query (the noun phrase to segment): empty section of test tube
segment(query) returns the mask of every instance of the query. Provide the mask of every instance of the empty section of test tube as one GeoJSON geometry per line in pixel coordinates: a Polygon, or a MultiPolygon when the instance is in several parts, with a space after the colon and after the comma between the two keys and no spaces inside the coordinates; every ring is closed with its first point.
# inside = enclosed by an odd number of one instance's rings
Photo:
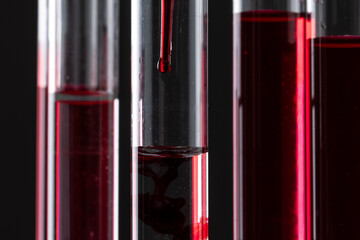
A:
{"type": "Polygon", "coordinates": [[[360,1],[351,0],[346,2],[336,1],[311,1],[312,11],[312,17],[315,21],[314,36],[311,40],[311,56],[312,96],[312,147],[314,190],[313,208],[314,212],[314,239],[320,240],[351,239],[360,239],[360,225],[360,192],[359,188],[360,176],[360,151],[359,147],[360,141],[360,96],[359,92],[360,84],[360,1]]]}
{"type": "Polygon", "coordinates": [[[131,29],[132,41],[132,159],[132,240],[149,240],[160,239],[177,240],[181,239],[204,240],[208,239],[208,175],[207,110],[207,0],[154,0],[150,1],[140,0],[132,0],[132,25],[131,29]]]}
{"type": "Polygon", "coordinates": [[[310,220],[310,211],[307,197],[310,193],[307,176],[306,139],[307,108],[306,93],[306,29],[305,6],[304,1],[296,0],[263,1],[259,0],[233,0],[233,124],[234,186],[234,240],[300,240],[309,239],[310,234],[308,224],[310,220]]]}
{"type": "Polygon", "coordinates": [[[40,24],[39,39],[45,34],[45,45],[39,40],[39,81],[45,79],[39,91],[38,138],[38,177],[40,183],[38,189],[38,211],[37,240],[97,239],[106,240],[118,239],[118,127],[118,10],[119,4],[117,0],[91,0],[87,1],[59,0],[47,1],[41,0],[40,3],[43,7],[39,13],[40,24]]]}

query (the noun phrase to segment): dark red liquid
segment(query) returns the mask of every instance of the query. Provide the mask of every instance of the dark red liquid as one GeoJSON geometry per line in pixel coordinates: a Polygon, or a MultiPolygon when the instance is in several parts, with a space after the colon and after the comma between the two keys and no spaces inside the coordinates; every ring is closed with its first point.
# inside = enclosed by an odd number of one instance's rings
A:
{"type": "Polygon", "coordinates": [[[270,10],[259,10],[234,15],[234,68],[235,90],[234,94],[235,160],[234,168],[235,172],[235,238],[243,240],[306,240],[306,185],[305,172],[306,168],[305,159],[305,20],[300,14],[290,12],[270,10]]]}
{"type": "Polygon", "coordinates": [[[112,239],[113,219],[113,172],[114,150],[114,104],[112,100],[98,100],[102,95],[86,92],[66,92],[56,95],[56,231],[57,239],[64,240],[96,240],[112,239]]]}
{"type": "Polygon", "coordinates": [[[207,166],[207,156],[206,149],[202,148],[176,147],[141,147],[133,149],[133,167],[137,168],[137,173],[133,173],[136,180],[132,182],[135,184],[137,180],[138,192],[133,200],[138,207],[137,236],[131,236],[135,240],[139,239],[150,240],[162,239],[171,240],[208,240],[207,200],[206,172],[207,166]]]}
{"type": "Polygon", "coordinates": [[[171,42],[172,36],[173,20],[174,4],[174,0],[161,0],[161,40],[160,57],[158,65],[158,70],[163,73],[166,73],[171,71],[171,42]]]}
{"type": "Polygon", "coordinates": [[[314,61],[313,66],[315,93],[313,101],[315,112],[315,139],[314,148],[316,167],[316,235],[318,240],[360,239],[360,130],[360,36],[336,36],[330,37],[317,38],[313,40],[314,61]]]}

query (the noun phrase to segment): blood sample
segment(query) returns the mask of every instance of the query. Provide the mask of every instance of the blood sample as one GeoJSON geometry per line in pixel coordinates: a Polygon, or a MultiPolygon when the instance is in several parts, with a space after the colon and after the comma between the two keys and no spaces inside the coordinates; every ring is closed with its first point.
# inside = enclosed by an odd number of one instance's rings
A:
{"type": "Polygon", "coordinates": [[[360,65],[360,36],[332,36],[316,38],[313,43],[314,55],[314,78],[319,95],[315,105],[316,111],[319,115],[315,126],[321,127],[316,133],[317,147],[316,164],[317,202],[318,233],[319,239],[355,239],[360,238],[360,232],[357,227],[360,223],[360,207],[358,203],[360,199],[360,191],[356,191],[360,178],[360,151],[358,147],[360,140],[360,130],[359,126],[360,116],[360,96],[358,92],[360,73],[358,69],[360,65]]]}
{"type": "Polygon", "coordinates": [[[117,97],[118,77],[117,27],[118,23],[118,0],[92,1],[80,1],[62,0],[60,1],[40,1],[42,12],[47,18],[39,22],[45,36],[45,44],[39,44],[39,74],[42,83],[38,92],[38,161],[37,240],[57,240],[74,239],[103,240],[118,239],[118,101],[117,97]]]}
{"type": "Polygon", "coordinates": [[[306,180],[306,153],[305,148],[306,126],[306,108],[305,53],[306,25],[305,14],[301,12],[301,1],[286,1],[281,2],[271,1],[234,1],[234,8],[233,37],[234,41],[233,50],[234,102],[233,106],[234,130],[234,240],[260,240],[264,239],[303,240],[308,236],[307,222],[310,218],[308,208],[307,196],[310,192],[306,180]],[[288,6],[286,2],[293,2],[288,6]]]}
{"type": "Polygon", "coordinates": [[[147,239],[151,240],[156,239],[181,240],[181,239],[204,240],[208,239],[208,196],[207,171],[208,167],[207,140],[207,6],[207,0],[187,0],[183,1],[165,0],[153,1],[133,0],[132,5],[132,236],[133,240],[147,239]]]}
{"type": "Polygon", "coordinates": [[[56,210],[58,217],[57,228],[59,239],[99,239],[113,239],[113,232],[108,230],[113,227],[114,169],[114,112],[115,102],[108,95],[97,92],[75,92],[67,90],[56,94],[55,99],[56,123],[56,147],[55,151],[56,157],[56,210]]]}
{"type": "Polygon", "coordinates": [[[359,116],[360,98],[357,90],[360,86],[359,80],[360,74],[359,70],[360,62],[358,55],[360,51],[360,1],[349,1],[345,4],[335,1],[312,2],[314,25],[314,37],[310,42],[311,47],[312,105],[312,153],[314,188],[313,214],[314,218],[314,239],[323,240],[348,239],[360,239],[360,233],[358,226],[360,222],[360,208],[358,204],[360,197],[360,191],[358,191],[358,183],[360,179],[360,152],[357,146],[360,140],[359,133],[359,116]]]}
{"type": "Polygon", "coordinates": [[[360,63],[357,57],[360,51],[360,36],[333,36],[317,38],[313,42],[314,56],[314,70],[316,85],[319,94],[318,99],[315,103],[315,108],[319,115],[315,126],[321,127],[316,133],[316,139],[322,147],[315,148],[319,151],[316,156],[317,164],[316,174],[317,190],[318,233],[321,239],[330,239],[360,237],[360,233],[356,227],[360,220],[358,214],[360,210],[357,206],[357,202],[360,198],[360,193],[355,190],[360,176],[359,167],[359,152],[356,146],[359,140],[357,127],[359,115],[358,111],[360,100],[357,90],[359,73],[357,67],[360,63]],[[332,227],[326,229],[326,226],[332,227]]]}
{"type": "Polygon", "coordinates": [[[206,194],[206,182],[204,182],[206,174],[207,149],[203,148],[175,147],[140,147],[133,150],[137,157],[134,161],[137,161],[138,171],[138,186],[140,190],[138,196],[138,203],[139,219],[149,228],[145,228],[139,237],[141,239],[155,239],[160,235],[166,236],[171,239],[208,239],[206,209],[201,206],[206,206],[206,200],[201,197],[206,194]]]}

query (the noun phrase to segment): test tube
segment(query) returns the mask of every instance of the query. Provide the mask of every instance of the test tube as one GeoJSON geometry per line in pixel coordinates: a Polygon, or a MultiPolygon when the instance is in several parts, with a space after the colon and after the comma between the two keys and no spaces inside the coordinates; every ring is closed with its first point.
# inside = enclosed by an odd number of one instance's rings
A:
{"type": "Polygon", "coordinates": [[[360,2],[356,0],[342,1],[317,1],[311,0],[313,18],[315,22],[313,31],[315,35],[311,40],[312,114],[312,151],[315,194],[314,209],[314,239],[321,240],[350,239],[360,239],[360,192],[359,188],[360,176],[360,96],[359,92],[360,86],[360,2]]]}
{"type": "Polygon", "coordinates": [[[207,0],[131,0],[132,24],[131,30],[132,44],[132,168],[132,240],[152,240],[159,239],[178,240],[182,239],[203,240],[208,239],[208,151],[207,128],[207,0]]]}
{"type": "Polygon", "coordinates": [[[307,176],[306,125],[307,121],[306,82],[306,34],[305,1],[299,0],[233,0],[233,159],[234,196],[233,235],[235,240],[302,240],[309,239],[310,233],[308,229],[310,208],[308,203],[310,191],[307,176]]]}
{"type": "Polygon", "coordinates": [[[37,170],[36,183],[36,240],[46,240],[46,214],[47,210],[46,203],[46,166],[47,149],[46,145],[47,131],[47,91],[48,63],[48,10],[47,12],[48,5],[47,0],[38,0],[38,59],[37,68],[38,66],[37,75],[37,155],[36,172],[37,170]]]}
{"type": "Polygon", "coordinates": [[[37,240],[98,239],[118,239],[118,110],[118,0],[40,0],[39,5],[43,11],[39,11],[40,27],[39,35],[46,34],[45,44],[39,43],[40,61],[39,79],[46,79],[39,92],[39,99],[46,99],[46,104],[39,105],[38,126],[41,131],[38,143],[41,150],[38,159],[42,170],[37,172],[45,182],[38,191],[44,191],[37,196],[46,196],[45,201],[38,201],[38,223],[37,240]],[[42,156],[45,151],[46,157],[42,156]]]}

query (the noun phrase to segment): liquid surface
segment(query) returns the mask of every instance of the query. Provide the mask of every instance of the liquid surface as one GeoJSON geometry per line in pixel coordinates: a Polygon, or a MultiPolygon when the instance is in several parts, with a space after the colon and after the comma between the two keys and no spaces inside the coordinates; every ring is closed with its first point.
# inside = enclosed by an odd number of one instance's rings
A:
{"type": "Polygon", "coordinates": [[[66,240],[75,240],[79,239],[90,240],[99,240],[112,239],[113,219],[113,178],[114,144],[114,101],[106,99],[102,94],[87,92],[64,92],[56,95],[56,214],[57,218],[56,223],[57,239],[66,240]]]}
{"type": "Polygon", "coordinates": [[[315,93],[313,104],[315,111],[315,137],[314,150],[316,166],[315,170],[316,194],[316,235],[318,240],[360,239],[360,192],[359,188],[360,176],[360,90],[360,36],[334,36],[313,39],[314,60],[313,66],[315,93]]]}
{"type": "Polygon", "coordinates": [[[202,148],[176,147],[141,147],[133,149],[133,168],[137,169],[137,173],[133,173],[133,184],[137,182],[138,192],[133,194],[133,202],[137,207],[138,211],[137,228],[133,234],[132,239],[165,240],[203,240],[208,239],[207,190],[207,181],[206,177],[207,165],[207,156],[206,149],[202,148]]]}
{"type": "Polygon", "coordinates": [[[234,117],[236,157],[234,166],[235,172],[235,233],[236,239],[251,240],[304,240],[306,233],[305,148],[305,20],[300,14],[282,11],[261,10],[234,14],[234,76],[235,82],[234,117]]]}

